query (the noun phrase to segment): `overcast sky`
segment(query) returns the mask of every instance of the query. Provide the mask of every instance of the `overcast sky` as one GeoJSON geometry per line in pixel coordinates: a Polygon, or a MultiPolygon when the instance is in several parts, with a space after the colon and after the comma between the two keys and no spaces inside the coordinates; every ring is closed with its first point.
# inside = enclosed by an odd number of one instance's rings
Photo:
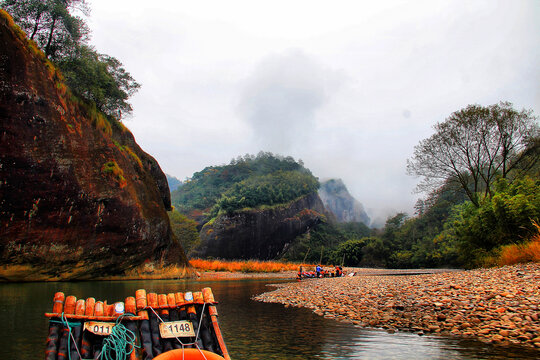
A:
{"type": "Polygon", "coordinates": [[[469,104],[489,105],[503,100],[513,102],[516,108],[532,109],[540,116],[540,0],[396,1],[322,1],[274,0],[270,1],[88,0],[92,11],[88,23],[93,33],[91,43],[101,52],[117,57],[143,88],[132,98],[133,117],[124,121],[142,148],[156,158],[164,171],[182,180],[207,166],[225,164],[239,155],[268,151],[301,159],[319,179],[342,178],[354,197],[362,202],[372,217],[402,211],[411,212],[419,195],[412,193],[418,180],[406,175],[406,162],[418,142],[432,133],[432,125],[469,104]]]}

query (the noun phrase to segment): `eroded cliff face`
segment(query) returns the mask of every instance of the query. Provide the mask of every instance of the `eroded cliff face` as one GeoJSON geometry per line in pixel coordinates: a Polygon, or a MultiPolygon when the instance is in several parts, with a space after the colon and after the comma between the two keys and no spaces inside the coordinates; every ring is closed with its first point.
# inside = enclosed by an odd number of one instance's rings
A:
{"type": "Polygon", "coordinates": [[[324,206],[316,193],[301,198],[289,204],[267,209],[253,209],[236,212],[230,215],[220,215],[213,222],[205,224],[200,232],[201,244],[190,253],[196,257],[216,257],[226,259],[257,259],[266,260],[278,258],[295,238],[326,219],[324,206]]]}
{"type": "Polygon", "coordinates": [[[322,183],[319,191],[319,195],[323,202],[325,207],[334,214],[339,222],[361,222],[369,226],[371,221],[362,204],[350,195],[345,185],[341,179],[331,179],[322,183]]]}
{"type": "Polygon", "coordinates": [[[2,255],[0,277],[6,280],[82,279],[122,272],[147,260],[163,260],[179,264],[187,264],[184,252],[172,234],[166,209],[170,207],[170,196],[166,178],[155,160],[139,148],[132,135],[122,124],[106,118],[90,106],[73,98],[65,87],[59,73],[25,37],[5,13],[0,13],[0,251],[2,255]]]}

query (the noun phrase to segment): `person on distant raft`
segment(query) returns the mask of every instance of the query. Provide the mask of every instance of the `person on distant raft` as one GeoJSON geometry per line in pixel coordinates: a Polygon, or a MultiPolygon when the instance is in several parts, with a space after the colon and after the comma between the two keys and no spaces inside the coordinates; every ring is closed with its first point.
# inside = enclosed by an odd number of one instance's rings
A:
{"type": "Polygon", "coordinates": [[[336,266],[335,269],[335,276],[337,277],[341,277],[341,271],[340,266],[336,266]]]}
{"type": "Polygon", "coordinates": [[[316,270],[316,277],[319,278],[321,274],[321,266],[319,265],[317,265],[316,270]]]}
{"type": "Polygon", "coordinates": [[[299,270],[297,276],[297,280],[301,280],[302,278],[303,273],[303,269],[301,265],[300,264],[299,270]]]}

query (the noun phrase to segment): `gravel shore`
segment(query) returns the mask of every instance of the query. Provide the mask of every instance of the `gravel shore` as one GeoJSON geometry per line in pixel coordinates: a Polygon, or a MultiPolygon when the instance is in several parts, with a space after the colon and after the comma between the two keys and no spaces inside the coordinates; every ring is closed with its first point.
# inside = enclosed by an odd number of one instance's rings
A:
{"type": "Polygon", "coordinates": [[[257,301],[281,303],[290,306],[311,308],[316,314],[366,327],[385,329],[390,332],[398,331],[413,331],[421,335],[429,333],[460,336],[503,345],[519,345],[540,349],[540,264],[522,264],[491,269],[483,269],[415,275],[410,275],[405,271],[396,276],[391,276],[384,273],[359,271],[356,276],[350,277],[315,279],[307,279],[297,282],[275,285],[277,290],[256,296],[257,301]]]}

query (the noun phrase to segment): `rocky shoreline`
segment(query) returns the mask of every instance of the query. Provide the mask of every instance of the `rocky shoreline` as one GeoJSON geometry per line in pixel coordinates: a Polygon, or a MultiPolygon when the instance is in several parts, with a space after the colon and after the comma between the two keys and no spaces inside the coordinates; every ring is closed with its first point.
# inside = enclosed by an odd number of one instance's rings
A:
{"type": "Polygon", "coordinates": [[[503,345],[517,345],[540,349],[540,264],[523,264],[491,269],[482,269],[415,275],[403,273],[396,277],[375,272],[358,272],[356,276],[339,278],[309,279],[298,282],[275,285],[277,290],[256,296],[255,301],[282,303],[286,306],[304,307],[312,309],[316,314],[365,327],[385,329],[389,332],[400,331],[414,331],[420,335],[429,334],[453,335],[503,345]]]}

